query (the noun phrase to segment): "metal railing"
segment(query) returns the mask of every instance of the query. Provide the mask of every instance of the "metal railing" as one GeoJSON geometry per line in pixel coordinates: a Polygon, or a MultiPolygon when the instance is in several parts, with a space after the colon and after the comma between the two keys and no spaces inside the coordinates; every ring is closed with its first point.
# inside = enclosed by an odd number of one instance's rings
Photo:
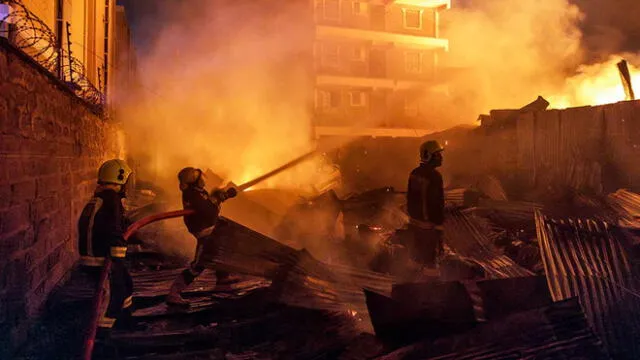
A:
{"type": "Polygon", "coordinates": [[[0,12],[0,37],[4,37],[14,46],[29,56],[53,75],[64,83],[79,97],[84,100],[96,110],[106,115],[105,109],[106,97],[87,77],[84,65],[71,55],[70,47],[61,41],[62,36],[56,36],[55,32],[51,30],[47,24],[39,18],[24,5],[21,0],[0,0],[0,5],[5,5],[4,9],[9,11],[0,12]]]}

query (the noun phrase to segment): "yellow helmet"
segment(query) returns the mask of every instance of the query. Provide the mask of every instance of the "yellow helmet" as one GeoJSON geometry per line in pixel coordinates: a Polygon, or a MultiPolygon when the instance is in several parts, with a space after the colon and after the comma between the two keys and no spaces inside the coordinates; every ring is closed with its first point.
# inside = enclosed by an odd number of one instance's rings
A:
{"type": "Polygon", "coordinates": [[[421,161],[428,162],[434,154],[440,152],[444,150],[444,148],[438,141],[434,140],[430,140],[423,143],[420,147],[420,153],[421,161]]]}
{"type": "Polygon", "coordinates": [[[98,171],[98,183],[103,184],[112,184],[125,185],[133,171],[126,163],[124,160],[117,159],[113,159],[105,162],[101,165],[98,171]]]}

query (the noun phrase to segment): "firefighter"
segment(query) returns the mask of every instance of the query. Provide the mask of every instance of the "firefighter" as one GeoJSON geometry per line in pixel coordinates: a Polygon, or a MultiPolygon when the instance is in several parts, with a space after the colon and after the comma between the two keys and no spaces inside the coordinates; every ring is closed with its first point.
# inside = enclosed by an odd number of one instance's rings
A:
{"type": "Polygon", "coordinates": [[[78,270],[94,285],[98,283],[106,258],[110,257],[112,261],[111,269],[106,286],[105,300],[101,306],[97,334],[98,338],[108,338],[111,330],[117,319],[130,320],[130,308],[132,301],[133,283],[125,263],[125,258],[127,246],[123,235],[126,229],[122,199],[126,197],[127,189],[132,183],[132,170],[123,160],[113,159],[103,163],[98,170],[98,184],[92,199],[87,203],[83,209],[78,222],[79,250],[80,257],[78,270]]]}
{"type": "Polygon", "coordinates": [[[410,218],[409,227],[413,235],[412,252],[416,261],[430,268],[435,267],[438,256],[442,254],[443,248],[444,198],[443,179],[437,168],[442,165],[442,153],[444,149],[441,144],[431,139],[420,146],[420,165],[411,172],[408,183],[407,200],[407,210],[410,218]]]}
{"type": "MultiPolygon", "coordinates": [[[[195,256],[189,267],[182,272],[175,280],[166,299],[167,304],[188,307],[190,303],[181,297],[181,292],[185,289],[204,271],[206,262],[215,257],[217,250],[217,240],[220,236],[224,236],[225,229],[228,225],[224,220],[219,218],[220,211],[222,202],[237,195],[237,190],[232,187],[227,190],[215,189],[210,195],[205,188],[205,179],[202,170],[190,166],[181,170],[178,175],[184,209],[195,210],[195,214],[184,216],[184,222],[189,232],[195,236],[197,240],[195,256]]],[[[216,285],[229,284],[237,280],[225,272],[217,270],[216,275],[217,280],[216,285]]]]}

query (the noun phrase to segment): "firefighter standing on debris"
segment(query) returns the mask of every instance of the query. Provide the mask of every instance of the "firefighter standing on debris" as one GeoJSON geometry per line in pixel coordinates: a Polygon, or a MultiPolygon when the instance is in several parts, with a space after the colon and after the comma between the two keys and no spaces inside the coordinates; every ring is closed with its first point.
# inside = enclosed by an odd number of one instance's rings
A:
{"type": "Polygon", "coordinates": [[[98,283],[106,258],[110,257],[112,261],[112,267],[106,283],[106,301],[102,305],[98,322],[97,337],[107,339],[117,319],[130,319],[130,308],[132,301],[133,284],[124,260],[126,254],[127,246],[123,235],[126,230],[126,224],[122,199],[126,197],[127,189],[131,183],[132,170],[123,160],[113,159],[103,163],[98,170],[98,184],[93,197],[85,206],[78,221],[78,227],[80,262],[78,270],[89,279],[94,286],[98,283]]]}
{"type": "MultiPolygon", "coordinates": [[[[188,167],[181,170],[178,175],[184,209],[195,210],[194,214],[185,216],[184,221],[188,231],[196,237],[197,243],[195,257],[190,266],[182,272],[174,282],[166,299],[167,304],[181,306],[189,306],[188,302],[181,297],[181,292],[187,288],[205,269],[205,263],[215,256],[217,251],[216,238],[222,235],[228,225],[224,220],[219,219],[220,210],[222,202],[237,195],[237,191],[234,187],[227,190],[216,189],[210,194],[206,191],[203,171],[192,167],[188,167]]],[[[220,270],[216,271],[217,285],[228,284],[236,280],[227,273],[220,270]]]]}
{"type": "Polygon", "coordinates": [[[443,251],[444,200],[443,179],[437,168],[442,165],[442,153],[444,149],[441,144],[431,139],[420,146],[421,164],[411,172],[408,183],[407,198],[407,208],[410,219],[409,227],[414,236],[411,250],[416,261],[428,267],[435,267],[437,259],[443,251]]]}

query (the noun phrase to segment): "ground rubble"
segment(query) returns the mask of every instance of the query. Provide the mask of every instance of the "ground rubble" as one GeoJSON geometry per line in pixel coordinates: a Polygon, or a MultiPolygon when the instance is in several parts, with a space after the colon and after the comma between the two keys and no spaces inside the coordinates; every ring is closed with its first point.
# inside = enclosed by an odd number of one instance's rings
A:
{"type": "MultiPolygon", "coordinates": [[[[234,235],[223,243],[211,266],[242,274],[241,281],[231,287],[216,287],[214,273],[208,269],[184,294],[194,305],[186,311],[167,307],[163,302],[171,282],[184,264],[184,260],[158,251],[149,238],[162,237],[163,230],[143,233],[130,246],[130,259],[135,288],[133,321],[114,331],[108,352],[96,353],[96,358],[115,358],[142,359],[515,359],[534,358],[629,359],[640,358],[640,318],[627,314],[640,314],[637,255],[640,212],[640,195],[624,190],[602,197],[574,194],[563,202],[543,199],[538,203],[510,199],[495,178],[488,178],[477,189],[450,189],[447,193],[446,249],[439,271],[425,270],[413,263],[405,246],[409,233],[398,226],[401,221],[404,195],[388,188],[340,200],[346,226],[357,230],[335,245],[335,255],[319,258],[304,248],[286,245],[229,220],[234,235]]],[[[73,358],[79,353],[91,295],[73,277],[51,297],[46,315],[34,332],[35,341],[23,352],[24,359],[73,358]]],[[[148,199],[137,204],[137,217],[164,208],[148,199]]]]}

